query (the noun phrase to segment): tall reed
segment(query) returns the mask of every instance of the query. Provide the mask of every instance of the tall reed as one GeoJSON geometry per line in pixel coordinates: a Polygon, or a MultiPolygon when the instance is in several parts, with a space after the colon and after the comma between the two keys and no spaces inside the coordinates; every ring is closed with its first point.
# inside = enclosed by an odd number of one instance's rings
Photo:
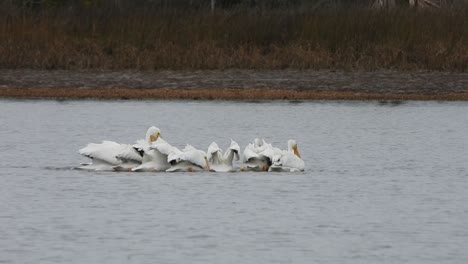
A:
{"type": "Polygon", "coordinates": [[[374,70],[378,69],[468,71],[468,8],[427,10],[401,9],[388,10],[354,9],[252,9],[222,10],[212,13],[204,9],[163,9],[138,7],[127,10],[97,8],[62,8],[38,10],[0,9],[0,68],[79,69],[224,69],[228,68],[273,69],[291,68],[298,69],[321,69],[374,70]]]}

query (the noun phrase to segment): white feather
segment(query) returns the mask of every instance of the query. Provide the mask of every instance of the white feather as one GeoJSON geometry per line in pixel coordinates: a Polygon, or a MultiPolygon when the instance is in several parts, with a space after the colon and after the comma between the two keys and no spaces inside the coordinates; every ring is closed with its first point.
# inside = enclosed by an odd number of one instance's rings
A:
{"type": "Polygon", "coordinates": [[[145,155],[140,153],[147,153],[149,146],[149,142],[154,138],[158,138],[160,134],[160,130],[155,127],[150,127],[146,133],[146,140],[138,140],[135,145],[121,144],[111,141],[104,141],[100,144],[90,143],[85,147],[79,150],[79,153],[84,156],[88,157],[92,160],[91,164],[80,167],[80,169],[99,170],[127,170],[140,164],[145,161],[145,155]]]}
{"type": "Polygon", "coordinates": [[[211,171],[221,172],[225,172],[234,171],[233,164],[233,159],[239,160],[239,156],[240,148],[238,144],[235,141],[231,140],[231,145],[222,156],[222,151],[214,141],[208,148],[208,156],[209,166],[211,171]]]}
{"type": "Polygon", "coordinates": [[[143,143],[144,142],[139,142],[140,148],[144,151],[143,160],[142,164],[132,169],[132,171],[164,171],[170,168],[170,164],[167,159],[170,152],[176,150],[176,148],[172,146],[160,137],[156,141],[151,143],[147,142],[143,143]]]}
{"type": "Polygon", "coordinates": [[[272,165],[270,166],[269,171],[278,171],[295,172],[304,171],[305,167],[305,163],[299,156],[294,153],[293,147],[297,147],[296,140],[288,140],[288,150],[284,150],[275,152],[272,165]]]}
{"type": "Polygon", "coordinates": [[[125,144],[121,144],[111,141],[104,141],[98,144],[94,143],[90,143],[85,147],[79,150],[79,154],[80,154],[89,158],[92,160],[92,164],[80,168],[80,169],[99,170],[112,170],[112,167],[119,165],[124,162],[116,157],[122,154],[128,154],[135,151],[131,145],[125,144]]]}
{"type": "Polygon", "coordinates": [[[165,171],[170,171],[170,172],[174,171],[189,170],[200,170],[207,169],[207,154],[203,151],[197,149],[190,145],[186,145],[186,147],[181,151],[174,151],[168,155],[168,161],[172,167],[165,171]]]}
{"type": "Polygon", "coordinates": [[[244,166],[240,169],[243,171],[260,171],[267,170],[272,163],[272,159],[275,151],[271,144],[268,143],[263,140],[256,138],[253,144],[250,142],[243,152],[243,158],[244,166]]]}

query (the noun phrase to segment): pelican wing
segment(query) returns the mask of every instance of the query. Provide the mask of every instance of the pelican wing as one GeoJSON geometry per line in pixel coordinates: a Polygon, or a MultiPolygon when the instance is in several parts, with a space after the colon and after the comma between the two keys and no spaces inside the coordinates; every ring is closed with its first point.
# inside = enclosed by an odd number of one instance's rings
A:
{"type": "Polygon", "coordinates": [[[195,150],[190,150],[185,152],[184,151],[181,159],[187,161],[188,161],[202,168],[206,167],[206,162],[205,157],[206,159],[206,155],[203,151],[194,149],[195,150]]]}
{"type": "Polygon", "coordinates": [[[148,151],[150,146],[148,142],[146,140],[142,139],[138,140],[137,140],[135,144],[133,146],[136,150],[140,152],[144,152],[148,151]]]}
{"type": "Polygon", "coordinates": [[[253,160],[257,159],[258,160],[262,160],[266,161],[271,164],[271,159],[272,161],[273,157],[275,151],[271,144],[267,143],[263,140],[263,141],[259,146],[258,140],[253,144],[249,144],[244,151],[243,156],[243,161],[244,163],[253,160]]]}
{"type": "Polygon", "coordinates": [[[254,144],[250,143],[246,146],[246,147],[243,153],[243,162],[246,162],[252,159],[260,158],[259,157],[259,153],[257,152],[255,147],[254,144]]]}
{"type": "Polygon", "coordinates": [[[184,161],[187,161],[193,164],[202,168],[206,167],[206,161],[205,159],[207,155],[203,151],[196,149],[192,146],[190,145],[186,145],[186,146],[183,150],[178,152],[174,152],[169,155],[168,156],[168,162],[172,164],[177,163],[184,161]]]}
{"type": "Polygon", "coordinates": [[[208,160],[213,163],[218,163],[221,161],[222,157],[221,155],[222,151],[217,144],[218,143],[212,142],[209,147],[208,149],[207,156],[208,160]]]}
{"type": "Polygon", "coordinates": [[[181,150],[183,151],[177,150],[179,151],[174,151],[168,154],[168,162],[172,164],[181,162],[182,161],[187,161],[186,156],[186,154],[187,152],[196,150],[194,147],[188,144],[181,150]]]}
{"type": "Polygon", "coordinates": [[[79,150],[79,153],[84,156],[88,157],[94,160],[99,160],[102,162],[108,163],[113,165],[117,165],[121,162],[116,157],[121,153],[130,149],[132,149],[132,146],[125,144],[121,144],[111,141],[104,141],[99,144],[94,143],[90,143],[85,147],[79,150]]]}
{"type": "Polygon", "coordinates": [[[169,155],[173,153],[177,153],[181,151],[177,149],[177,148],[171,145],[161,138],[160,138],[155,142],[154,142],[151,144],[150,149],[156,150],[160,152],[160,153],[168,156],[169,155]]]}
{"type": "Polygon", "coordinates": [[[132,171],[164,171],[170,167],[170,165],[167,160],[168,154],[176,148],[173,147],[161,138],[159,137],[157,140],[150,144],[148,141],[140,142],[139,143],[141,147],[144,151],[142,164],[137,167],[133,168],[132,167],[132,171]]]}
{"type": "Polygon", "coordinates": [[[234,153],[234,158],[235,160],[239,160],[240,147],[235,141],[231,139],[231,144],[227,151],[224,154],[223,158],[224,160],[228,160],[231,153],[234,153]]]}
{"type": "MultiPolygon", "coordinates": [[[[232,165],[232,162],[235,158],[235,160],[239,160],[240,146],[235,141],[231,139],[231,144],[224,154],[222,158],[222,159],[224,162],[232,165]]],[[[210,155],[209,152],[208,155],[210,155]]]]}
{"type": "Polygon", "coordinates": [[[143,160],[143,156],[145,152],[145,146],[141,143],[145,143],[145,141],[143,140],[138,140],[137,143],[132,146],[128,145],[127,144],[125,148],[122,148],[121,152],[117,155],[116,154],[116,159],[120,160],[123,162],[130,162],[141,163],[143,160]]]}
{"type": "Polygon", "coordinates": [[[274,154],[275,156],[275,152],[276,152],[280,149],[275,149],[272,147],[267,147],[269,148],[264,148],[264,150],[258,155],[260,155],[270,160],[271,162],[273,159],[274,154]]]}

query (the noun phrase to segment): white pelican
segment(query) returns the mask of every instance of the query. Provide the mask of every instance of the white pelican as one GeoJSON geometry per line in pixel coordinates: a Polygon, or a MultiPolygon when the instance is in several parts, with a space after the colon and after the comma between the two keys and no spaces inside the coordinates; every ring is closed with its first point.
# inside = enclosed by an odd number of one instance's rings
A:
{"type": "Polygon", "coordinates": [[[263,140],[256,138],[253,144],[251,143],[246,147],[243,153],[243,157],[244,167],[241,168],[241,171],[268,171],[269,167],[272,163],[272,159],[275,151],[271,144],[268,143],[263,140]]]}
{"type": "Polygon", "coordinates": [[[123,162],[114,168],[114,170],[119,171],[134,171],[134,168],[141,166],[143,162],[144,163],[148,162],[148,160],[152,158],[150,156],[151,154],[149,148],[150,144],[156,141],[161,138],[161,132],[159,128],[152,126],[148,130],[144,139],[137,140],[137,142],[132,146],[135,151],[131,152],[123,152],[115,157],[123,162]],[[135,157],[134,152],[136,152],[140,155],[140,160],[138,164],[130,164],[126,161],[135,157]]]}
{"type": "MultiPolygon", "coordinates": [[[[95,170],[128,170],[133,167],[138,166],[143,160],[143,152],[131,145],[127,144],[121,144],[111,141],[104,141],[100,144],[90,143],[85,147],[79,150],[80,154],[89,158],[93,161],[87,164],[82,164],[85,165],[77,169],[95,170]]],[[[159,137],[160,131],[157,127],[151,127],[147,130],[146,137],[146,141],[154,141],[159,137]]]]}
{"type": "Polygon", "coordinates": [[[219,147],[215,142],[211,143],[208,149],[208,159],[209,163],[210,171],[221,172],[229,172],[234,171],[233,166],[233,160],[239,160],[239,156],[240,148],[236,142],[231,139],[231,144],[230,146],[223,155],[222,151],[219,147]]]}
{"type": "Polygon", "coordinates": [[[191,172],[205,170],[210,170],[209,163],[208,164],[207,154],[203,151],[196,149],[192,145],[188,145],[181,151],[174,151],[168,155],[168,161],[172,166],[165,171],[170,172],[174,172],[187,171],[191,172]]]}
{"type": "Polygon", "coordinates": [[[288,150],[284,150],[280,152],[275,152],[272,165],[270,166],[269,171],[278,171],[293,172],[304,171],[305,165],[298,150],[297,144],[295,140],[288,140],[288,150]]]}
{"type": "Polygon", "coordinates": [[[150,144],[144,146],[144,152],[142,164],[137,167],[133,168],[132,171],[149,171],[158,172],[165,171],[171,167],[170,163],[168,161],[168,155],[174,152],[180,152],[179,150],[168,143],[160,136],[158,139],[150,144]]]}

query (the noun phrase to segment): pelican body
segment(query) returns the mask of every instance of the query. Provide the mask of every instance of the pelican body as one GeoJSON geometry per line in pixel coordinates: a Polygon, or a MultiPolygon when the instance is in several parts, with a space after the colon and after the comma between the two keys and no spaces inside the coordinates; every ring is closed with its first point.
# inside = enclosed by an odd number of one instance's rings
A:
{"type": "Polygon", "coordinates": [[[274,150],[271,144],[268,143],[263,140],[256,138],[253,143],[249,143],[246,147],[243,153],[243,161],[244,165],[241,169],[241,171],[268,171],[268,170],[272,163],[273,154],[274,150]]]}
{"type": "Polygon", "coordinates": [[[269,169],[269,171],[291,172],[295,172],[304,171],[305,167],[305,163],[302,159],[297,147],[297,144],[295,140],[288,140],[288,150],[284,150],[280,152],[276,152],[273,158],[273,162],[269,169]]]}
{"type": "Polygon", "coordinates": [[[144,153],[143,160],[141,165],[132,169],[132,171],[138,171],[136,172],[145,171],[159,172],[164,171],[170,168],[170,164],[167,160],[167,158],[172,149],[176,149],[160,137],[155,141],[150,144],[144,147],[144,153]]]}
{"type": "MultiPolygon", "coordinates": [[[[80,154],[91,159],[91,163],[84,164],[77,169],[108,171],[116,170],[121,171],[127,171],[134,167],[138,166],[144,161],[144,151],[140,148],[127,144],[122,144],[111,141],[104,141],[98,144],[94,143],[90,143],[85,147],[79,150],[80,154]]],[[[141,142],[149,142],[157,140],[160,134],[160,130],[153,126],[148,129],[146,135],[146,141],[141,139],[141,142]]]]}
{"type": "Polygon", "coordinates": [[[101,143],[90,143],[85,147],[79,150],[79,154],[80,154],[91,159],[91,163],[83,163],[82,166],[77,168],[78,169],[88,170],[105,171],[112,171],[115,166],[121,165],[136,166],[140,163],[142,158],[139,154],[131,145],[127,144],[121,144],[111,141],[104,141],[101,143]],[[117,156],[122,153],[129,153],[129,159],[125,160],[118,159],[117,156]],[[134,156],[131,159],[130,156],[134,156]]]}

